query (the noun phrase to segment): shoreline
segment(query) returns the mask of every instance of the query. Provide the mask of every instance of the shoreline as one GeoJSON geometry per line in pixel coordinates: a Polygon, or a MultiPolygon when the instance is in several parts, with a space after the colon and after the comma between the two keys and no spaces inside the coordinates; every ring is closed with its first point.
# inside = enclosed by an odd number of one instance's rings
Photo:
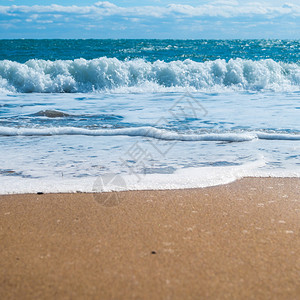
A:
{"type": "Polygon", "coordinates": [[[0,256],[0,298],[6,299],[61,298],[142,299],[193,299],[197,298],[214,299],[256,298],[296,299],[300,293],[300,251],[300,178],[261,177],[240,179],[228,184],[209,187],[172,190],[154,190],[94,193],[12,194],[0,195],[0,235],[1,239],[0,256]]]}
{"type": "MultiPolygon", "coordinates": [[[[256,180],[269,178],[270,179],[300,179],[300,175],[296,172],[291,175],[285,175],[277,174],[270,175],[268,174],[239,176],[239,174],[229,174],[228,178],[220,180],[221,179],[213,178],[209,173],[206,180],[204,173],[202,174],[192,173],[188,179],[189,183],[187,184],[180,182],[178,178],[167,178],[171,174],[159,174],[155,176],[162,176],[152,182],[150,180],[144,180],[145,178],[149,179],[153,174],[148,174],[138,182],[134,182],[131,178],[126,176],[124,177],[118,174],[108,174],[107,176],[114,179],[117,178],[117,185],[113,182],[104,184],[100,179],[104,179],[106,175],[85,179],[84,181],[76,179],[77,180],[65,181],[63,185],[57,180],[44,182],[38,179],[34,179],[34,185],[31,180],[27,182],[30,187],[30,191],[18,191],[21,189],[17,184],[17,189],[14,191],[8,191],[5,189],[0,187],[0,196],[15,195],[57,194],[76,194],[80,193],[84,194],[136,192],[159,191],[169,191],[192,190],[210,188],[227,185],[241,180],[248,179],[256,180]],[[71,190],[66,187],[77,184],[81,187],[71,190]],[[61,187],[51,191],[51,186],[52,188],[57,184],[61,184],[61,187]],[[171,179],[176,179],[177,187],[171,184],[171,179]],[[191,183],[191,178],[196,178],[198,174],[199,178],[191,183]],[[37,183],[41,181],[40,188],[37,188],[37,183]],[[156,184],[155,188],[151,187],[156,184]],[[105,190],[102,189],[105,185],[105,190]],[[212,180],[216,182],[211,182],[212,180]]],[[[222,167],[217,170],[225,176],[226,170],[222,167]]],[[[24,188],[24,182],[21,186],[24,188]]]]}

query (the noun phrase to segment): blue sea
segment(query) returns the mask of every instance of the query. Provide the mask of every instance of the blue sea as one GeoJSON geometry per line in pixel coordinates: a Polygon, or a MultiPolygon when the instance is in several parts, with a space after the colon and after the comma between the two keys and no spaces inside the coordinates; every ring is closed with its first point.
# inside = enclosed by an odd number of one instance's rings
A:
{"type": "Polygon", "coordinates": [[[0,194],[34,192],[58,192],[193,188],[225,184],[246,176],[300,177],[300,40],[25,40],[19,40],[0,40],[0,194]]]}

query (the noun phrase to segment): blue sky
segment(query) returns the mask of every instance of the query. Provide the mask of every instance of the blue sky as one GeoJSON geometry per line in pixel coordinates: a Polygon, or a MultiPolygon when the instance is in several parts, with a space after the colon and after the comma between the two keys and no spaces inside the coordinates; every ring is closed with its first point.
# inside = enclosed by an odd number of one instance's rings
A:
{"type": "Polygon", "coordinates": [[[253,1],[246,0],[184,1],[175,0],[169,1],[158,0],[146,1],[131,0],[125,1],[92,1],[70,0],[57,2],[46,0],[39,2],[28,0],[0,0],[0,38],[139,38],[220,39],[237,38],[241,39],[262,38],[300,39],[300,0],[281,1],[277,0],[253,1]]]}

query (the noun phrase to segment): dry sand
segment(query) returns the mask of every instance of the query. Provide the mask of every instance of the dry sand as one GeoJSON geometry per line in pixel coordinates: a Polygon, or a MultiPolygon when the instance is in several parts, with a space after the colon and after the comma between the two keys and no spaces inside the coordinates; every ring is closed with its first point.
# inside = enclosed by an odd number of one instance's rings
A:
{"type": "Polygon", "coordinates": [[[143,191],[102,194],[53,194],[39,195],[33,194],[0,196],[0,299],[227,299],[300,299],[300,178],[246,178],[231,184],[211,188],[164,191],[143,191]]]}

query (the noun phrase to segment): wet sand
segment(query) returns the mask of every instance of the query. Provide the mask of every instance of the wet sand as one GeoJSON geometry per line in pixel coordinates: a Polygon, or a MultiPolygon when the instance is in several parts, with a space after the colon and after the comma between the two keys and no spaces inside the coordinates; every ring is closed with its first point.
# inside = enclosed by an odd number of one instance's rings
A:
{"type": "Polygon", "coordinates": [[[73,194],[33,194],[0,196],[0,299],[227,299],[300,299],[300,178],[246,178],[227,185],[198,189],[158,191],[142,191],[94,194],[77,193],[73,194]]]}

